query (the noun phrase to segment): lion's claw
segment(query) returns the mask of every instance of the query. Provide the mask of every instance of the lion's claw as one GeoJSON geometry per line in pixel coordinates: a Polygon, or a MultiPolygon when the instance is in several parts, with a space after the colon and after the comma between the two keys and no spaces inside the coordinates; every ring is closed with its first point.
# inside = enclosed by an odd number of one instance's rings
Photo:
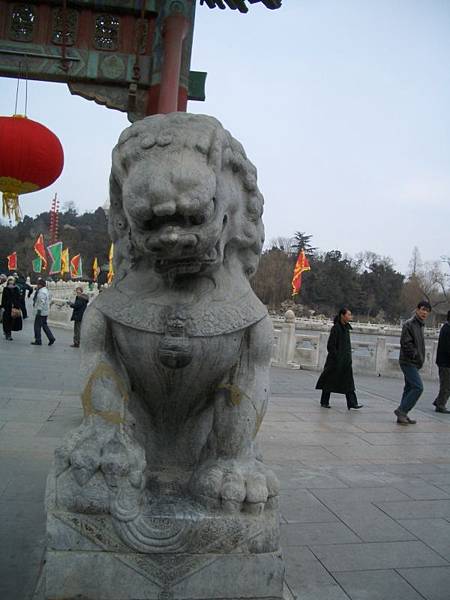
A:
{"type": "Polygon", "coordinates": [[[209,506],[220,507],[227,512],[238,512],[243,510],[257,515],[267,507],[273,505],[273,499],[278,495],[278,481],[272,471],[256,460],[220,460],[209,462],[201,466],[191,479],[191,489],[198,498],[209,506]]]}
{"type": "Polygon", "coordinates": [[[100,432],[90,427],[86,427],[57,450],[58,463],[60,472],[69,468],[78,484],[83,488],[98,471],[102,474],[109,488],[117,488],[124,480],[129,481],[132,487],[141,489],[143,482],[143,473],[146,467],[144,451],[129,435],[118,429],[100,432]]]}

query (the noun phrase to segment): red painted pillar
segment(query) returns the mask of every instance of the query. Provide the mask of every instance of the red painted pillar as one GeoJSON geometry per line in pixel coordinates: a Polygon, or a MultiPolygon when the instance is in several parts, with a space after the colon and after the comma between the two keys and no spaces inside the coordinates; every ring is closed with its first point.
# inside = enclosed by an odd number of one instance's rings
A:
{"type": "Polygon", "coordinates": [[[188,27],[189,23],[188,19],[181,14],[169,15],[164,22],[163,37],[163,63],[161,75],[161,84],[158,105],[158,113],[168,113],[178,111],[178,99],[180,76],[182,49],[183,41],[188,31],[188,27]]]}

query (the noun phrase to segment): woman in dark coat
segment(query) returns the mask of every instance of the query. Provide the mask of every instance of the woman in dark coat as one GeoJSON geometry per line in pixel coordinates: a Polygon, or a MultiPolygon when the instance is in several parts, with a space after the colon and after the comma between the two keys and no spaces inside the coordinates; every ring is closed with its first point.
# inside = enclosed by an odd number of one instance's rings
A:
{"type": "Polygon", "coordinates": [[[331,330],[327,345],[328,354],[323,371],[317,381],[316,388],[322,390],[321,401],[321,406],[325,408],[330,408],[329,403],[330,396],[332,392],[345,394],[347,402],[347,409],[359,409],[363,405],[358,405],[353,376],[350,334],[351,328],[350,322],[352,318],[352,312],[345,307],[340,309],[338,314],[334,320],[334,324],[331,330]]]}
{"type": "Polygon", "coordinates": [[[2,319],[3,323],[3,329],[6,340],[12,341],[11,331],[20,331],[22,328],[22,318],[20,317],[12,318],[12,309],[15,308],[20,310],[20,293],[18,287],[16,286],[14,277],[8,277],[6,285],[3,289],[1,301],[1,307],[3,310],[3,315],[2,319]]]}

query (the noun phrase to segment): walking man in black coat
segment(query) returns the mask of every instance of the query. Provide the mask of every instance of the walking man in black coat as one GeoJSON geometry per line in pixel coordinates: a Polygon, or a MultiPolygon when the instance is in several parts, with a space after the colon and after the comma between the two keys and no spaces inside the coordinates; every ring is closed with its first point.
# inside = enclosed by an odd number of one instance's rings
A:
{"type": "Polygon", "coordinates": [[[415,420],[409,418],[408,414],[415,405],[423,392],[423,383],[419,372],[423,365],[425,360],[425,352],[424,329],[425,321],[431,311],[431,305],[426,301],[422,301],[418,303],[414,316],[405,322],[402,329],[400,341],[400,350],[399,361],[400,367],[404,375],[405,384],[401,401],[399,406],[394,412],[397,417],[397,423],[401,425],[416,424],[415,420]]]}
{"type": "Polygon", "coordinates": [[[450,414],[450,410],[445,407],[450,396],[450,311],[447,312],[447,320],[443,325],[440,331],[437,350],[436,361],[439,372],[440,387],[438,396],[433,403],[435,407],[436,412],[441,413],[450,414]]]}
{"type": "Polygon", "coordinates": [[[81,324],[85,310],[88,304],[89,299],[88,296],[83,293],[83,287],[77,287],[75,291],[76,293],[76,297],[75,302],[69,302],[70,307],[73,308],[71,319],[74,323],[74,333],[73,344],[70,346],[76,348],[80,347],[81,324]]]}
{"type": "Polygon", "coordinates": [[[332,392],[343,394],[346,396],[348,410],[363,408],[358,403],[355,391],[355,386],[353,376],[350,334],[351,328],[352,312],[346,307],[342,307],[335,318],[334,323],[331,329],[327,345],[327,349],[328,353],[323,372],[322,372],[316,385],[316,389],[322,389],[321,402],[321,406],[325,408],[330,408],[329,401],[332,392]]]}

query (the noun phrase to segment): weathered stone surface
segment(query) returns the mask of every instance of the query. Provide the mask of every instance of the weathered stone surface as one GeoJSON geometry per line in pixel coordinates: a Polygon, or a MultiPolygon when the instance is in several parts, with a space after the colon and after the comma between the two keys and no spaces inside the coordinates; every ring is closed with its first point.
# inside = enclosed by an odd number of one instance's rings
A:
{"type": "Polygon", "coordinates": [[[54,472],[49,476],[47,492],[48,528],[47,598],[87,597],[97,600],[136,600],[161,597],[192,598],[281,598],[283,593],[283,563],[279,555],[278,480],[260,459],[256,438],[268,405],[272,326],[265,309],[251,289],[248,279],[255,272],[263,242],[262,210],[263,200],[256,183],[256,171],[239,143],[212,117],[180,113],[146,118],[124,131],[112,155],[110,229],[115,246],[115,281],[91,303],[83,322],[83,368],[86,378],[82,396],[84,423],[56,450],[54,472]]]}
{"type": "Polygon", "coordinates": [[[91,600],[148,600],[168,598],[185,599],[197,598],[206,600],[216,598],[280,598],[284,575],[284,566],[281,556],[276,553],[254,555],[236,554],[222,555],[204,554],[146,555],[136,553],[74,552],[52,551],[48,551],[46,569],[46,591],[48,599],[70,600],[78,597],[91,600]]]}
{"type": "Polygon", "coordinates": [[[225,554],[230,553],[260,554],[279,551],[279,516],[277,510],[267,508],[262,519],[260,515],[244,513],[227,513],[219,509],[208,510],[191,500],[184,500],[175,496],[166,496],[162,498],[149,499],[144,511],[133,520],[123,521],[106,514],[102,515],[78,512],[71,512],[58,509],[52,490],[54,490],[54,476],[50,474],[47,484],[47,506],[48,510],[47,531],[48,538],[47,547],[52,550],[64,551],[93,550],[100,548],[105,552],[130,552],[130,548],[142,553],[152,554],[161,552],[173,554],[181,552],[194,554],[207,553],[225,554]]]}

